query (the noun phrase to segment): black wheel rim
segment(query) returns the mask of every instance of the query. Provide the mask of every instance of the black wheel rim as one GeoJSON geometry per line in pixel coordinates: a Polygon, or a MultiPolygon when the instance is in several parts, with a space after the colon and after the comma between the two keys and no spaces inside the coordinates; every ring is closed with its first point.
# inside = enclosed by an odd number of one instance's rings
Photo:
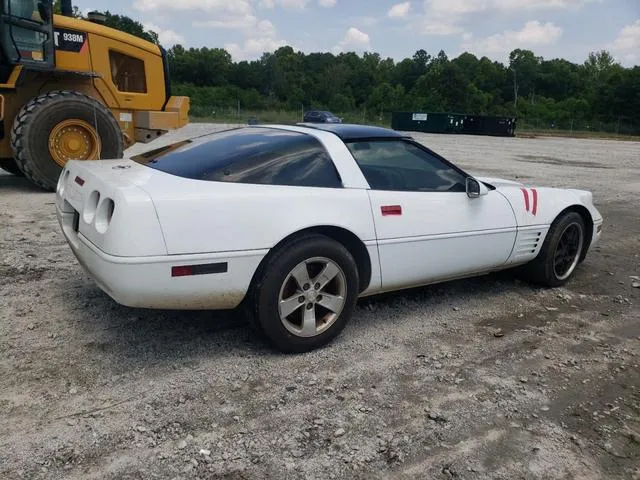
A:
{"type": "Polygon", "coordinates": [[[583,242],[583,230],[579,223],[575,222],[568,225],[561,234],[554,256],[554,271],[555,275],[558,280],[564,280],[570,276],[577,265],[582,248],[583,242]]]}

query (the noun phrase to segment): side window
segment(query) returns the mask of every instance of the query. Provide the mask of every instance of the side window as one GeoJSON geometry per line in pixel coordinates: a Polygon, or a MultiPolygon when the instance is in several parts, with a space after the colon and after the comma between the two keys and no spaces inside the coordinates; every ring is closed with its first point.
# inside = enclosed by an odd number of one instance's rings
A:
{"type": "Polygon", "coordinates": [[[316,140],[312,138],[312,141],[297,145],[283,145],[281,149],[277,149],[238,159],[231,164],[208,172],[203,180],[243,183],[266,184],[289,186],[297,186],[335,188],[341,187],[341,182],[337,171],[332,161],[322,146],[313,144],[316,140]]]}
{"type": "Polygon", "coordinates": [[[246,127],[214,133],[197,140],[189,140],[133,157],[133,160],[153,168],[181,177],[207,181],[333,188],[342,188],[342,183],[335,165],[319,140],[309,135],[270,128],[254,127],[246,127]]]}
{"type": "Polygon", "coordinates": [[[133,93],[147,93],[145,70],[145,66],[143,61],[122,53],[111,50],[109,52],[112,81],[116,86],[119,91],[133,93]]]}
{"type": "Polygon", "coordinates": [[[372,189],[379,190],[404,191],[433,191],[466,192],[466,179],[461,173],[438,158],[410,142],[402,140],[383,140],[376,141],[349,142],[347,145],[372,189]]]}

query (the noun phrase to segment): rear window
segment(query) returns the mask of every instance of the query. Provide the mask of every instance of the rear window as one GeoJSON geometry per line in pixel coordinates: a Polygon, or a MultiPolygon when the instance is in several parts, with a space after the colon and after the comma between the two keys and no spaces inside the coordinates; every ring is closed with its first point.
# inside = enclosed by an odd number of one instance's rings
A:
{"type": "Polygon", "coordinates": [[[252,127],[223,131],[184,141],[132,157],[134,161],[164,172],[186,178],[208,181],[316,187],[342,187],[340,177],[331,159],[319,140],[306,134],[269,128],[252,127]]]}

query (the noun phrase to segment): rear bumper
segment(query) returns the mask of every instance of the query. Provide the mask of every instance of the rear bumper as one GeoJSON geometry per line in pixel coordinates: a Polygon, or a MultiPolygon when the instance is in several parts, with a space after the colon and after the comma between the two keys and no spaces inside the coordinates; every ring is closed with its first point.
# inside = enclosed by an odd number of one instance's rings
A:
{"type": "Polygon", "coordinates": [[[230,252],[184,255],[170,255],[147,257],[122,257],[106,254],[74,229],[74,213],[64,213],[56,207],[58,220],[64,235],[78,261],[100,288],[119,304],[131,307],[159,309],[196,310],[210,310],[229,309],[237,307],[245,296],[254,273],[268,250],[254,251],[230,252]],[[221,265],[226,264],[225,268],[208,269],[214,272],[187,276],[172,276],[172,268],[177,266],[206,265],[212,264],[221,265]]]}

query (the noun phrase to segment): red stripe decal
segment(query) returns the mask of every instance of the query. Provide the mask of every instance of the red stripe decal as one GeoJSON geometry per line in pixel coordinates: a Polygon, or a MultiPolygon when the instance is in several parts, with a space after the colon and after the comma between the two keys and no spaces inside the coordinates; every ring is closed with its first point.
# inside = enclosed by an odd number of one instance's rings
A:
{"type": "Polygon", "coordinates": [[[533,201],[532,214],[535,216],[537,212],[537,202],[538,204],[537,195],[537,191],[536,189],[532,189],[533,201]]]}
{"type": "Polygon", "coordinates": [[[381,206],[381,211],[383,216],[392,215],[402,215],[402,209],[400,205],[391,205],[387,206],[381,206]]]}
{"type": "Polygon", "coordinates": [[[521,190],[523,193],[524,197],[525,207],[526,211],[529,211],[529,197],[528,192],[526,189],[522,188],[521,190]]]}

